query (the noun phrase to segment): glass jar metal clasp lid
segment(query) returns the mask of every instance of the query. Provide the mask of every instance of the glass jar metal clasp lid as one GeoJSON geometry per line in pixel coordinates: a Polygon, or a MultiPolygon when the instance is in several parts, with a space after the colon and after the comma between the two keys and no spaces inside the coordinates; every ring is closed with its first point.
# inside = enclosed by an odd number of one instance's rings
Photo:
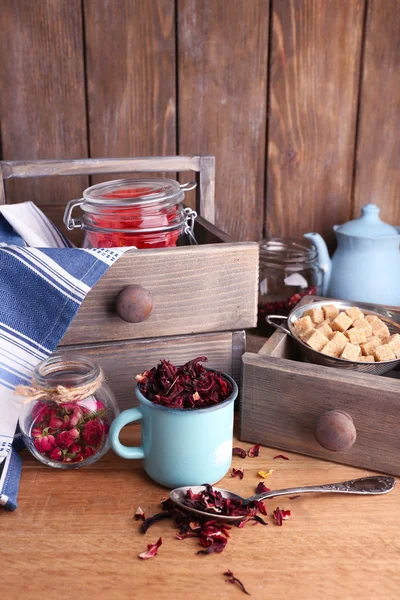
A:
{"type": "MultiPolygon", "coordinates": [[[[74,208],[81,206],[83,211],[89,212],[98,208],[140,208],[153,205],[168,205],[179,204],[183,201],[185,192],[192,190],[197,186],[197,182],[188,182],[181,184],[175,180],[159,178],[157,179],[131,179],[115,180],[95,185],[84,190],[82,198],[69,201],[64,214],[63,222],[68,230],[79,229],[90,229],[95,231],[129,233],[150,233],[175,229],[181,227],[180,223],[160,227],[135,229],[111,229],[94,226],[88,226],[81,217],[73,218],[72,215],[74,208]]],[[[188,235],[192,243],[196,243],[194,235],[194,223],[198,213],[190,208],[184,208],[185,224],[184,230],[188,235]]]]}

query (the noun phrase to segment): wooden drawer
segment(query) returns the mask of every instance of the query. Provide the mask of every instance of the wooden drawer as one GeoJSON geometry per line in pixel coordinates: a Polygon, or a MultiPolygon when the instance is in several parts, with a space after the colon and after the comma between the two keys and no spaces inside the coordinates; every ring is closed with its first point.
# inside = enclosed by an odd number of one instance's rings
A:
{"type": "Polygon", "coordinates": [[[240,380],[241,357],[245,349],[245,336],[244,331],[230,332],[176,337],[151,340],[144,340],[73,346],[63,346],[60,351],[71,351],[78,352],[91,357],[102,366],[108,383],[115,394],[121,410],[138,405],[134,391],[136,383],[135,378],[136,374],[154,366],[162,359],[167,359],[176,364],[182,364],[198,356],[206,356],[208,360],[207,366],[218,369],[231,375],[236,381],[240,380]]]}
{"type": "Polygon", "coordinates": [[[146,338],[249,328],[255,326],[257,309],[258,269],[258,243],[223,243],[150,250],[129,250],[114,264],[87,296],[61,343],[63,345],[146,338]],[[115,313],[115,303],[118,293],[130,284],[138,284],[153,293],[154,307],[148,319],[140,323],[126,323],[115,313]]]}
{"type": "Polygon", "coordinates": [[[292,339],[285,334],[276,331],[258,354],[246,353],[242,358],[243,364],[240,439],[326,459],[333,461],[400,476],[400,388],[399,371],[394,371],[382,376],[377,376],[301,362],[292,339]],[[345,411],[353,420],[358,435],[354,444],[347,452],[333,452],[325,449],[318,444],[314,436],[315,421],[324,413],[332,410],[345,411]]]}

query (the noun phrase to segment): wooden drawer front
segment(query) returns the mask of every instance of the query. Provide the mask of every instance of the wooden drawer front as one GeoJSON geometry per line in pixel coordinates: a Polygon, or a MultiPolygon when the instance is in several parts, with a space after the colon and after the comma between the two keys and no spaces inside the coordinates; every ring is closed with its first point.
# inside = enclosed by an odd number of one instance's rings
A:
{"type": "Polygon", "coordinates": [[[246,353],[242,358],[244,367],[242,383],[240,439],[313,456],[400,476],[400,381],[388,377],[367,375],[278,358],[246,353]],[[352,418],[357,431],[356,443],[346,452],[331,452],[323,448],[316,442],[313,432],[315,420],[326,411],[336,409],[347,412],[352,418]]]}
{"type": "Polygon", "coordinates": [[[229,243],[221,244],[141,251],[129,250],[115,263],[87,296],[61,343],[65,345],[114,340],[122,340],[218,331],[242,329],[255,326],[258,290],[258,243],[229,243]],[[126,323],[115,313],[115,300],[120,291],[130,284],[137,284],[152,292],[155,301],[153,310],[148,319],[140,323],[126,323]]]}
{"type": "Polygon", "coordinates": [[[199,356],[206,356],[208,360],[207,366],[218,369],[231,375],[239,382],[240,376],[240,358],[245,348],[245,335],[243,331],[235,332],[167,338],[160,340],[145,340],[76,346],[63,346],[59,351],[70,351],[79,352],[90,357],[102,366],[108,383],[115,394],[121,410],[138,404],[134,391],[136,383],[135,378],[136,374],[154,366],[161,359],[165,358],[178,365],[199,356]]]}

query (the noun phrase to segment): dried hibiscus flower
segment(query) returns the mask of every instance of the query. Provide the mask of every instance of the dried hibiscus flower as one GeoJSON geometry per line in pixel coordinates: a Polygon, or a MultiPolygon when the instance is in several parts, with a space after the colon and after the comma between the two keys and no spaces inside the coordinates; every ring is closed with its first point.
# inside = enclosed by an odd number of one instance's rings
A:
{"type": "Polygon", "coordinates": [[[188,490],[186,502],[189,507],[207,511],[213,514],[209,517],[194,517],[190,512],[182,510],[169,498],[162,501],[163,512],[146,519],[141,525],[140,530],[143,534],[154,524],[162,519],[171,518],[178,530],[177,539],[182,540],[189,538],[197,537],[203,549],[198,551],[201,554],[221,553],[225,548],[231,527],[220,521],[213,519],[212,515],[219,515],[228,514],[232,516],[245,516],[242,521],[233,523],[240,529],[250,520],[256,520],[265,524],[261,518],[255,519],[259,512],[266,516],[266,510],[263,502],[253,502],[243,507],[241,501],[223,498],[220,492],[214,491],[211,485],[205,485],[203,491],[197,494],[188,490]]]}
{"type": "Polygon", "coordinates": [[[291,516],[291,511],[289,510],[282,510],[277,507],[273,512],[273,516],[278,526],[282,526],[283,520],[288,520],[291,516]]]}
{"type": "Polygon", "coordinates": [[[156,543],[152,544],[148,544],[147,549],[147,551],[145,551],[140,554],[139,553],[139,558],[143,559],[144,560],[151,558],[157,555],[158,549],[161,546],[162,542],[162,538],[160,537],[156,543]]]}
{"type": "Polygon", "coordinates": [[[233,390],[231,384],[220,372],[208,370],[199,363],[208,361],[207,357],[199,357],[179,367],[174,366],[168,360],[161,360],[157,366],[136,376],[140,390],[146,398],[155,404],[181,409],[202,408],[215,405],[227,399],[233,390]]]}
{"type": "Polygon", "coordinates": [[[224,573],[224,577],[225,576],[229,578],[225,581],[233,584],[237,584],[240,588],[246,595],[250,595],[250,593],[246,590],[244,585],[243,584],[239,579],[235,577],[232,571],[229,570],[224,573]]]}
{"type": "Polygon", "coordinates": [[[242,480],[244,476],[244,469],[242,468],[237,468],[239,469],[233,468],[232,469],[231,477],[235,477],[240,476],[238,477],[242,480]]]}
{"type": "Polygon", "coordinates": [[[239,456],[244,459],[245,457],[246,459],[246,451],[243,449],[239,447],[236,447],[232,449],[232,455],[235,456],[235,455],[239,456]]]}
{"type": "Polygon", "coordinates": [[[290,459],[286,456],[281,454],[274,456],[274,459],[279,459],[288,460],[290,459]]]}
{"type": "Polygon", "coordinates": [[[259,494],[268,492],[272,491],[266,486],[265,486],[264,482],[261,482],[257,485],[256,490],[256,494],[259,494]]]}
{"type": "Polygon", "coordinates": [[[204,511],[213,515],[236,516],[247,516],[251,517],[260,512],[266,514],[264,505],[262,501],[254,501],[244,506],[241,500],[233,498],[226,498],[220,492],[213,489],[211,485],[206,484],[203,490],[198,493],[194,493],[190,488],[187,492],[183,503],[189,508],[204,511]]]}
{"type": "Polygon", "coordinates": [[[248,450],[248,456],[251,457],[255,457],[259,456],[260,444],[256,444],[258,445],[255,445],[248,450]]]}
{"type": "Polygon", "coordinates": [[[135,520],[140,520],[140,518],[143,522],[145,519],[145,514],[142,508],[139,506],[136,511],[134,515],[135,520]]]}

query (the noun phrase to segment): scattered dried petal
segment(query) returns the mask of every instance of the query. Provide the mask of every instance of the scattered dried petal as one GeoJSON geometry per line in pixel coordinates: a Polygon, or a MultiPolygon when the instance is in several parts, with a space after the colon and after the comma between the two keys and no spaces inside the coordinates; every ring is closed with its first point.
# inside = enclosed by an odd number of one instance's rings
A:
{"type": "Polygon", "coordinates": [[[268,524],[263,518],[258,515],[255,515],[253,518],[256,522],[261,523],[263,525],[268,525],[268,524]]]}
{"type": "Polygon", "coordinates": [[[140,531],[145,534],[149,528],[155,523],[160,520],[168,518],[172,518],[172,514],[168,511],[165,511],[158,513],[144,520],[140,527],[140,531]]]}
{"type": "Polygon", "coordinates": [[[232,571],[228,570],[223,575],[229,578],[225,581],[234,584],[236,583],[240,588],[246,595],[250,595],[250,594],[245,588],[243,584],[239,579],[235,577],[232,571]]]}
{"type": "Polygon", "coordinates": [[[291,511],[289,510],[282,510],[277,507],[278,508],[273,511],[273,516],[277,524],[277,525],[282,526],[283,520],[288,520],[291,516],[291,511]]]}
{"type": "Polygon", "coordinates": [[[299,498],[300,496],[300,494],[293,496],[289,496],[289,499],[293,500],[299,498]]]}
{"type": "Polygon", "coordinates": [[[142,508],[139,506],[136,511],[134,516],[135,520],[140,520],[145,521],[145,514],[142,508]]]}
{"type": "Polygon", "coordinates": [[[274,459],[278,459],[289,460],[289,457],[288,457],[284,455],[281,454],[274,456],[274,459]]]}
{"type": "Polygon", "coordinates": [[[239,469],[232,468],[232,470],[231,477],[235,477],[240,476],[238,477],[242,480],[244,476],[244,469],[242,468],[237,468],[239,469]]]}
{"type": "Polygon", "coordinates": [[[264,483],[265,482],[261,482],[257,485],[256,490],[256,494],[259,494],[269,492],[271,491],[270,488],[266,487],[264,483]]]}
{"type": "Polygon", "coordinates": [[[268,471],[259,471],[258,474],[260,477],[264,479],[268,477],[272,474],[274,470],[272,469],[268,471]]]}
{"type": "Polygon", "coordinates": [[[256,444],[258,445],[255,445],[248,450],[248,456],[251,457],[255,457],[259,456],[260,444],[256,444]]]}
{"type": "Polygon", "coordinates": [[[239,456],[244,459],[245,457],[246,459],[246,451],[243,449],[239,447],[236,447],[232,449],[232,455],[235,456],[239,456]]]}
{"type": "Polygon", "coordinates": [[[158,549],[161,546],[162,542],[162,538],[160,537],[156,543],[152,544],[148,544],[147,549],[147,551],[145,551],[140,554],[139,553],[139,558],[143,559],[144,560],[151,558],[157,555],[158,549]]]}

